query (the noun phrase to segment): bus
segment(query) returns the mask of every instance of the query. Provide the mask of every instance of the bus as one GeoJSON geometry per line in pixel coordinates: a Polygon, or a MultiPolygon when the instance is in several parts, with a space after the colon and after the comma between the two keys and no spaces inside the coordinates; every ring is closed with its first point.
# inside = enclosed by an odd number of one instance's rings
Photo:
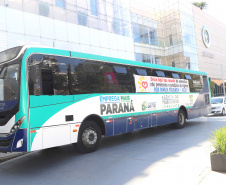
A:
{"type": "Polygon", "coordinates": [[[75,143],[78,150],[83,153],[87,153],[95,151],[99,147],[102,137],[107,136],[112,136],[163,125],[170,124],[179,129],[183,128],[186,124],[186,120],[203,116],[208,115],[211,108],[210,101],[210,90],[208,77],[206,73],[184,69],[134,61],[82,53],[35,46],[19,46],[4,51],[0,53],[0,152],[27,152],[75,143]]]}

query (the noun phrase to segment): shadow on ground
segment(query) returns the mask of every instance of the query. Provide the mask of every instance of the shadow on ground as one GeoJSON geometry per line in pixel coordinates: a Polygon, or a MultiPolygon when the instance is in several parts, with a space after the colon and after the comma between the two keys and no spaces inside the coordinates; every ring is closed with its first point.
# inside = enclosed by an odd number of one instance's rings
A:
{"type": "Polygon", "coordinates": [[[179,152],[193,146],[197,146],[208,139],[212,131],[226,124],[226,117],[211,116],[195,119],[189,122],[185,128],[180,130],[172,129],[170,125],[138,131],[117,136],[103,138],[101,145],[98,151],[90,154],[81,154],[76,151],[73,145],[68,145],[34,152],[0,164],[0,178],[2,184],[67,184],[125,184],[133,178],[137,176],[142,176],[144,170],[156,162],[169,156],[174,156],[179,152]]]}

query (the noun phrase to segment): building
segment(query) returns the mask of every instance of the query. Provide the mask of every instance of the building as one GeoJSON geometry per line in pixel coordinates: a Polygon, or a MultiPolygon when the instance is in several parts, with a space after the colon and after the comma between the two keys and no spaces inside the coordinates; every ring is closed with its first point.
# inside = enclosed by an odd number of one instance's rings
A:
{"type": "Polygon", "coordinates": [[[100,55],[127,59],[182,68],[202,71],[207,72],[218,88],[219,89],[214,93],[218,95],[222,94],[222,75],[226,77],[226,55],[224,51],[225,36],[226,26],[203,11],[189,3],[183,0],[170,0],[156,3],[154,0],[0,0],[0,51],[16,46],[27,44],[41,45],[63,49],[100,55]]]}

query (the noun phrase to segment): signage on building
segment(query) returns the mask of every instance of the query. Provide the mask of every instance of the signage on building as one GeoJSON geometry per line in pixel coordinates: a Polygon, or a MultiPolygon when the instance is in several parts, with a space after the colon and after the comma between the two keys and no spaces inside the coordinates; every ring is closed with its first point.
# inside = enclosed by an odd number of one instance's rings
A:
{"type": "Polygon", "coordinates": [[[207,26],[204,26],[202,30],[202,35],[203,41],[206,47],[209,48],[211,44],[211,38],[209,30],[207,26]]]}
{"type": "Polygon", "coordinates": [[[209,52],[203,51],[202,54],[202,56],[210,58],[214,58],[214,54],[209,52]]]}

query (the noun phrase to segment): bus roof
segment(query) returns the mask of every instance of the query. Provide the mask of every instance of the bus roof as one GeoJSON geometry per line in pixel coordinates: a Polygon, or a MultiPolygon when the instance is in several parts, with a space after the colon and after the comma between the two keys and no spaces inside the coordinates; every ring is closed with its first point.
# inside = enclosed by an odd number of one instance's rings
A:
{"type": "Polygon", "coordinates": [[[174,72],[179,72],[190,73],[194,74],[205,75],[207,76],[207,73],[203,72],[190,70],[186,69],[172,67],[161,65],[147,63],[130,60],[103,56],[78,52],[68,51],[59,49],[43,47],[44,46],[25,46],[22,48],[26,49],[29,54],[29,55],[33,53],[49,54],[56,55],[65,56],[75,58],[88,59],[100,61],[104,61],[119,64],[131,65],[133,66],[144,67],[166,70],[174,72]]]}

